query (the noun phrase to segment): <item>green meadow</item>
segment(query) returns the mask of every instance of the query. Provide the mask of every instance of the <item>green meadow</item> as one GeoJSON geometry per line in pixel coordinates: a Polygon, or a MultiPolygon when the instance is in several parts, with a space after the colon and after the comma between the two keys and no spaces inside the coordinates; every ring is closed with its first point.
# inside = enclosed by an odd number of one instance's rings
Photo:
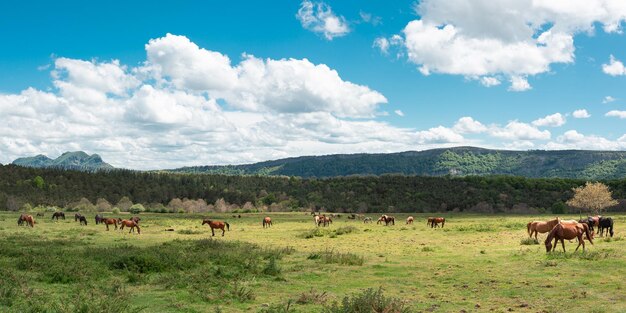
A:
{"type": "MultiPolygon", "coordinates": [[[[223,238],[218,230],[213,238],[208,227],[200,225],[204,216],[185,214],[141,214],[141,235],[117,230],[106,231],[104,225],[94,225],[94,214],[88,214],[89,226],[80,226],[69,212],[65,221],[50,221],[51,214],[38,218],[34,228],[17,226],[18,213],[0,213],[0,311],[5,312],[527,312],[571,312],[572,305],[588,312],[626,312],[626,242],[624,230],[626,215],[611,214],[615,221],[615,236],[611,238],[595,238],[593,246],[586,242],[586,252],[574,252],[577,243],[566,242],[566,254],[558,245],[556,253],[547,254],[543,244],[546,234],[540,234],[539,244],[527,240],[526,223],[532,220],[547,220],[554,216],[466,215],[446,215],[446,227],[434,229],[426,226],[426,214],[413,214],[416,223],[407,226],[404,221],[409,214],[396,214],[396,226],[386,226],[349,219],[344,215],[328,227],[315,227],[312,216],[304,213],[279,213],[243,214],[240,219],[228,214],[210,214],[205,216],[230,222],[230,229],[223,238]],[[271,216],[273,227],[264,229],[261,224],[263,216],[271,216]]],[[[108,217],[128,216],[104,214],[108,217]]]]}

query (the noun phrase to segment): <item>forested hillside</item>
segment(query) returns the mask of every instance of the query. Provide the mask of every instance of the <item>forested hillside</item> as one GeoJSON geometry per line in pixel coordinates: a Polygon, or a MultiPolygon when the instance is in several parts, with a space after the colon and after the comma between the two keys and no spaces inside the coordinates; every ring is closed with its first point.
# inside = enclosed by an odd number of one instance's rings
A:
{"type": "MultiPolygon", "coordinates": [[[[26,204],[67,206],[83,198],[94,205],[98,200],[114,204],[124,197],[135,203],[142,203],[148,207],[167,206],[174,199],[200,199],[210,204],[221,200],[240,207],[248,202],[256,207],[267,206],[275,210],[295,210],[303,208],[324,208],[331,211],[368,212],[401,211],[410,212],[455,211],[490,212],[527,212],[537,209],[558,212],[568,209],[562,204],[572,196],[571,188],[584,184],[584,180],[570,179],[536,179],[508,176],[426,177],[394,175],[344,177],[325,179],[311,179],[280,177],[151,173],[120,170],[93,173],[52,169],[29,168],[12,165],[0,166],[0,209],[19,209],[26,204]]],[[[606,180],[617,199],[626,199],[626,180],[606,180]]]]}
{"type": "Polygon", "coordinates": [[[429,176],[451,175],[455,176],[476,175],[510,175],[537,178],[548,178],[613,179],[626,178],[626,151],[586,151],[576,150],[544,151],[540,150],[524,151],[493,150],[471,147],[450,148],[385,154],[357,154],[298,157],[245,165],[184,167],[170,171],[188,173],[208,173],[238,175],[242,174],[263,175],[280,175],[306,177],[332,177],[354,175],[371,175],[394,174],[429,176]]]}

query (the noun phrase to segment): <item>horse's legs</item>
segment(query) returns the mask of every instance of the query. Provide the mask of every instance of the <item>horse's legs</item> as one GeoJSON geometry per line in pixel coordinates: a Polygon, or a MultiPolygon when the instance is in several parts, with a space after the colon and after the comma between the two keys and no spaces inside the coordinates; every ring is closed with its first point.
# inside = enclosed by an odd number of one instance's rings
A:
{"type": "Polygon", "coordinates": [[[213,227],[212,229],[211,227],[212,235],[213,236],[215,236],[214,231],[213,227]]]}
{"type": "Polygon", "coordinates": [[[222,228],[223,233],[222,234],[223,237],[225,233],[225,228],[222,228]]]}
{"type": "Polygon", "coordinates": [[[562,238],[560,239],[561,241],[564,253],[566,252],[565,249],[564,243],[564,239],[562,238]]]}
{"type": "Polygon", "coordinates": [[[106,229],[108,232],[109,230],[109,224],[105,223],[106,229]]]}

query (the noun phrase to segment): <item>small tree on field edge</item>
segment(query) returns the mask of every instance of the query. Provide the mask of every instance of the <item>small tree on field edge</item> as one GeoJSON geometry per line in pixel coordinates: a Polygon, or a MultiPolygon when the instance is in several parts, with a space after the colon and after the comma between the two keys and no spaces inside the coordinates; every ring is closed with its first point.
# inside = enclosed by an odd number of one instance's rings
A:
{"type": "Polygon", "coordinates": [[[567,201],[568,205],[579,209],[582,215],[582,210],[598,215],[606,208],[618,204],[618,202],[612,198],[612,194],[608,187],[602,183],[598,182],[593,183],[588,181],[584,186],[573,188],[574,194],[573,198],[567,201]]]}

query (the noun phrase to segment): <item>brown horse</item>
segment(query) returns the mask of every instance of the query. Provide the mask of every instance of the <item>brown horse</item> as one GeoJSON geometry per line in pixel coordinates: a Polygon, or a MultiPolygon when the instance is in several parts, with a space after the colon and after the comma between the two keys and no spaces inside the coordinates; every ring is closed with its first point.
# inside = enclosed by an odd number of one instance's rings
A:
{"type": "Polygon", "coordinates": [[[18,226],[20,226],[26,223],[26,226],[30,226],[34,228],[35,221],[32,215],[25,214],[21,214],[19,218],[18,219],[18,226]]]}
{"type": "Polygon", "coordinates": [[[407,216],[406,223],[407,224],[413,224],[414,220],[413,216],[409,216],[408,218],[407,216]]]}
{"type": "Polygon", "coordinates": [[[428,217],[427,222],[427,226],[431,226],[432,222],[434,219],[434,217],[428,217]]]}
{"type": "Polygon", "coordinates": [[[528,223],[527,226],[527,230],[529,237],[533,238],[532,237],[533,232],[535,235],[535,239],[537,239],[537,234],[540,233],[544,233],[549,232],[560,222],[560,218],[558,217],[553,220],[545,221],[533,221],[528,223]]]}
{"type": "Polygon", "coordinates": [[[367,223],[371,223],[373,222],[371,217],[365,217],[363,220],[364,224],[367,223]]]}
{"type": "Polygon", "coordinates": [[[564,241],[565,239],[569,240],[577,238],[579,243],[575,251],[575,253],[582,244],[584,252],[585,246],[583,236],[585,234],[590,243],[593,245],[593,243],[589,229],[588,225],[580,223],[558,223],[549,233],[544,243],[546,247],[546,252],[554,251],[559,240],[560,240],[562,244],[563,250],[565,253],[564,241]],[[555,239],[554,245],[552,245],[552,240],[555,239]]]}
{"type": "Polygon", "coordinates": [[[57,222],[59,218],[63,218],[61,219],[65,220],[65,216],[64,212],[54,212],[52,216],[52,219],[53,221],[56,217],[57,222]]]}
{"type": "Polygon", "coordinates": [[[138,223],[142,220],[140,218],[135,216],[136,217],[131,217],[130,220],[135,222],[136,224],[140,224],[138,223]]]}
{"type": "Polygon", "coordinates": [[[323,215],[319,217],[318,222],[318,227],[321,223],[323,226],[324,227],[329,226],[331,223],[332,225],[332,221],[331,217],[330,217],[323,215]]]}
{"type": "Polygon", "coordinates": [[[106,227],[107,231],[109,231],[109,225],[114,225],[116,231],[118,228],[118,220],[114,218],[102,218],[100,221],[100,223],[104,223],[106,227]]]}
{"type": "Polygon", "coordinates": [[[269,217],[265,217],[263,220],[262,225],[263,223],[263,228],[270,227],[272,224],[271,218],[269,217]]]}
{"type": "Polygon", "coordinates": [[[118,222],[120,225],[120,230],[123,230],[125,226],[130,228],[129,233],[134,232],[134,229],[137,228],[137,233],[140,234],[140,228],[137,222],[136,222],[132,220],[123,220],[120,218],[118,218],[118,222]]]}
{"type": "Polygon", "coordinates": [[[385,226],[387,226],[391,223],[393,225],[395,225],[395,218],[392,216],[390,216],[384,215],[384,218],[385,226]]]}
{"type": "Polygon", "coordinates": [[[225,226],[229,231],[229,225],[227,222],[217,221],[213,221],[208,219],[204,219],[202,222],[202,225],[208,224],[211,229],[212,233],[212,236],[215,236],[214,229],[220,229],[223,231],[222,236],[224,236],[225,232],[225,226]]]}
{"type": "Polygon", "coordinates": [[[385,222],[385,217],[381,216],[377,221],[377,224],[381,224],[381,223],[385,222]]]}
{"type": "Polygon", "coordinates": [[[433,218],[431,222],[431,228],[435,228],[438,227],[438,224],[441,223],[441,227],[442,229],[445,225],[445,218],[443,217],[435,217],[437,218],[433,218]]]}
{"type": "Polygon", "coordinates": [[[80,217],[84,216],[83,215],[79,213],[75,213],[75,222],[80,220],[80,217]]]}

